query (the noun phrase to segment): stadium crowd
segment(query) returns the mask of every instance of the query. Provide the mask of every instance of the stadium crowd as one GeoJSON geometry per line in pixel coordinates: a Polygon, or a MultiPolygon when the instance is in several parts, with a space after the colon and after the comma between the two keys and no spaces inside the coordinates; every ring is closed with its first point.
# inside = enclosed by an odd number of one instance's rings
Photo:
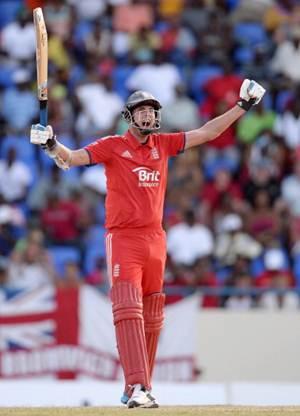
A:
{"type": "Polygon", "coordinates": [[[202,306],[244,309],[254,307],[296,309],[300,306],[300,2],[295,0],[29,0],[2,0],[0,6],[0,287],[35,287],[46,282],[63,286],[87,283],[107,289],[108,285],[105,269],[104,227],[106,182],[103,167],[73,168],[66,172],[58,169],[47,156],[30,144],[28,135],[31,124],[38,121],[39,111],[36,95],[35,54],[35,39],[31,8],[43,6],[49,40],[49,121],[62,142],[72,148],[79,148],[99,137],[123,133],[127,127],[120,115],[125,101],[132,90],[141,89],[151,92],[163,104],[162,117],[163,131],[185,131],[193,129],[235,105],[243,78],[259,81],[268,90],[264,100],[216,140],[171,160],[164,218],[168,241],[168,258],[166,276],[167,302],[171,303],[196,290],[203,293],[202,306]]]}

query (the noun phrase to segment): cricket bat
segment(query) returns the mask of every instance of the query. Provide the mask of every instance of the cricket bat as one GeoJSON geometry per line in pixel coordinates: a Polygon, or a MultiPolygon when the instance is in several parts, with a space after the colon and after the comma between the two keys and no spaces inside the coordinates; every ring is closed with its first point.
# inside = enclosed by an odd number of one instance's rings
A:
{"type": "Polygon", "coordinates": [[[48,123],[48,40],[47,31],[42,10],[40,7],[33,9],[33,18],[35,30],[36,38],[36,59],[37,81],[37,88],[38,98],[40,105],[40,123],[45,127],[48,123]]]}

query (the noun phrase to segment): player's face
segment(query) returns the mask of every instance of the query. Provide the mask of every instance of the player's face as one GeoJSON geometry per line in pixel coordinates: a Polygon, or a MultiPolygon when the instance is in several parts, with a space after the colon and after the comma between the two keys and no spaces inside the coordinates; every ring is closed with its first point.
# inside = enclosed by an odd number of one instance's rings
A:
{"type": "Polygon", "coordinates": [[[146,105],[145,106],[141,106],[137,108],[133,111],[133,115],[134,121],[140,128],[148,129],[146,128],[153,128],[155,125],[155,110],[152,106],[146,105]]]}

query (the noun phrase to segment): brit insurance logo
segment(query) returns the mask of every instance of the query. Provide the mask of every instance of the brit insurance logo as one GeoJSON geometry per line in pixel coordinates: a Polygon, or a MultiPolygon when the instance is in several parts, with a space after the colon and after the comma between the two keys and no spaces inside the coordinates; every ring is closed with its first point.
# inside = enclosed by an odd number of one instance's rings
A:
{"type": "Polygon", "coordinates": [[[160,182],[160,172],[156,170],[153,170],[149,168],[145,167],[139,167],[132,170],[132,171],[137,174],[139,182],[139,187],[158,187],[160,182]]]}

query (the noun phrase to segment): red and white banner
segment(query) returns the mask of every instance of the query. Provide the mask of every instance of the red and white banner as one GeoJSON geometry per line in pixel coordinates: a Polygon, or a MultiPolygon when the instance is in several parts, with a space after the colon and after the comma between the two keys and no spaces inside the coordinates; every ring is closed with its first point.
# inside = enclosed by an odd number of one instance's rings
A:
{"type": "MultiPolygon", "coordinates": [[[[55,289],[51,287],[44,287],[33,290],[0,290],[0,378],[4,379],[38,377],[69,379],[87,377],[105,380],[122,380],[122,373],[117,352],[110,300],[94,288],[85,285],[74,289],[55,289]]],[[[195,350],[196,346],[195,333],[198,297],[192,296],[180,302],[166,307],[166,321],[160,339],[154,378],[158,380],[179,381],[193,381],[195,374],[195,350]]]]}

